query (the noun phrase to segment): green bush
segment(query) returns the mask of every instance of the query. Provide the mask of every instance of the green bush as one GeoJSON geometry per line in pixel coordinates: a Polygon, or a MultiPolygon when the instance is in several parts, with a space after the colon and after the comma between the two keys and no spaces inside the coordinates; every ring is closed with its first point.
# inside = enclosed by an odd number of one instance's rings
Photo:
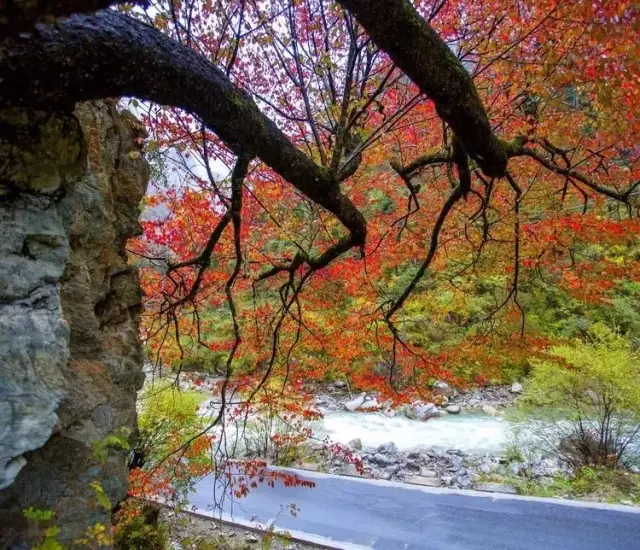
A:
{"type": "Polygon", "coordinates": [[[640,360],[625,338],[600,325],[593,325],[586,342],[578,341],[574,344],[552,348],[552,355],[545,361],[534,360],[533,373],[520,402],[521,418],[531,439],[544,450],[552,453],[576,468],[587,465],[625,466],[637,460],[640,426],[640,360]]]}
{"type": "Polygon", "coordinates": [[[198,410],[205,397],[200,393],[192,391],[182,391],[169,383],[157,383],[145,389],[139,399],[141,409],[138,418],[139,435],[131,454],[130,467],[140,467],[154,463],[163,458],[177,447],[180,442],[187,440],[200,432],[203,427],[203,422],[198,410]]]}
{"type": "Polygon", "coordinates": [[[114,541],[114,546],[115,550],[163,550],[167,549],[169,543],[167,526],[163,523],[158,521],[159,511],[158,507],[154,506],[146,506],[142,508],[140,515],[126,522],[120,526],[116,526],[114,541]]]}
{"type": "Polygon", "coordinates": [[[550,483],[544,484],[532,479],[504,479],[500,480],[514,485],[520,494],[544,497],[574,498],[615,503],[640,504],[640,474],[633,474],[626,471],[603,468],[584,467],[576,471],[574,477],[557,476],[552,479],[550,483]]]}

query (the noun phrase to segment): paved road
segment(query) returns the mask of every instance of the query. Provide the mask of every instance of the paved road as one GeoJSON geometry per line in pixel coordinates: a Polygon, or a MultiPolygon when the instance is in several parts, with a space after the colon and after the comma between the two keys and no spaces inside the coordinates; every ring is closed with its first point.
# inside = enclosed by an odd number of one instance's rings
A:
{"type": "MultiPolygon", "coordinates": [[[[589,505],[544,499],[530,499],[515,496],[424,488],[388,482],[339,477],[301,471],[301,476],[317,483],[314,489],[286,488],[280,483],[275,488],[261,487],[238,501],[227,497],[223,505],[223,516],[241,522],[257,521],[268,524],[273,521],[277,527],[338,548],[349,548],[455,550],[542,550],[546,549],[579,550],[640,550],[640,510],[630,507],[589,505]],[[285,507],[294,502],[300,510],[297,518],[284,511],[278,515],[281,505],[285,507]]],[[[200,511],[209,510],[216,490],[218,499],[224,491],[208,478],[201,481],[190,501],[200,511]]]]}

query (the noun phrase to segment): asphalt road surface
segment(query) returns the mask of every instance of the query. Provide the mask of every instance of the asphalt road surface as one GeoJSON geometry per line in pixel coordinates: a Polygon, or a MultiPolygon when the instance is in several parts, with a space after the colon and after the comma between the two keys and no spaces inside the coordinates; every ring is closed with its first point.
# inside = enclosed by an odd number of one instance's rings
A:
{"type": "MultiPolygon", "coordinates": [[[[640,550],[640,509],[623,506],[601,505],[549,499],[534,499],[509,495],[427,488],[396,483],[334,476],[309,472],[299,472],[300,476],[316,483],[314,488],[287,488],[279,482],[274,489],[263,485],[243,499],[224,498],[220,509],[209,513],[247,525],[254,522],[275,526],[299,538],[337,548],[464,550],[537,550],[550,549],[573,550],[640,550]],[[293,502],[300,510],[294,518],[286,508],[293,502]]],[[[189,502],[201,512],[209,511],[214,500],[219,502],[226,492],[209,477],[199,482],[189,502]]]]}

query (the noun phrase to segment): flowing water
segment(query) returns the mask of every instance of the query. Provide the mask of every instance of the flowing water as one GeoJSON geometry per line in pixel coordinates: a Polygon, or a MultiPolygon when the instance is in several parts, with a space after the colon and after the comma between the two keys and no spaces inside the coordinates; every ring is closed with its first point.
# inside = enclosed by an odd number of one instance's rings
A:
{"type": "Polygon", "coordinates": [[[406,451],[428,448],[457,449],[464,452],[477,454],[490,453],[500,453],[509,441],[509,423],[502,418],[478,414],[449,415],[422,422],[411,420],[401,416],[390,418],[378,413],[354,413],[337,411],[326,413],[324,419],[318,429],[318,433],[329,436],[333,442],[344,444],[359,437],[364,447],[370,447],[393,441],[399,450],[406,451]]]}
{"type": "MultiPolygon", "coordinates": [[[[509,440],[510,424],[502,418],[481,414],[472,414],[448,415],[422,422],[409,419],[400,415],[390,418],[380,413],[370,413],[339,411],[328,411],[322,420],[313,423],[314,435],[319,438],[328,436],[332,442],[346,445],[354,439],[359,438],[364,447],[374,447],[393,441],[400,451],[408,451],[432,448],[445,450],[454,449],[473,454],[498,454],[503,451],[509,440]]],[[[204,414],[209,418],[215,416],[216,406],[211,406],[215,400],[209,399],[200,406],[204,414]]]]}

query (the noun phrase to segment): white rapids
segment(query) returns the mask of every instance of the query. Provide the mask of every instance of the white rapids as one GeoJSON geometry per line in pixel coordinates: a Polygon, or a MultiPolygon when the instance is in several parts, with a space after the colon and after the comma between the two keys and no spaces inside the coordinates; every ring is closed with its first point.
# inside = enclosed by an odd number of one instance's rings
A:
{"type": "Polygon", "coordinates": [[[392,440],[400,451],[408,451],[428,448],[455,449],[472,454],[499,453],[509,443],[510,423],[499,417],[477,414],[450,415],[421,422],[398,416],[390,418],[378,413],[355,413],[336,411],[326,413],[317,430],[317,434],[327,436],[335,443],[346,444],[357,437],[361,440],[364,447],[375,447],[392,440]]]}

